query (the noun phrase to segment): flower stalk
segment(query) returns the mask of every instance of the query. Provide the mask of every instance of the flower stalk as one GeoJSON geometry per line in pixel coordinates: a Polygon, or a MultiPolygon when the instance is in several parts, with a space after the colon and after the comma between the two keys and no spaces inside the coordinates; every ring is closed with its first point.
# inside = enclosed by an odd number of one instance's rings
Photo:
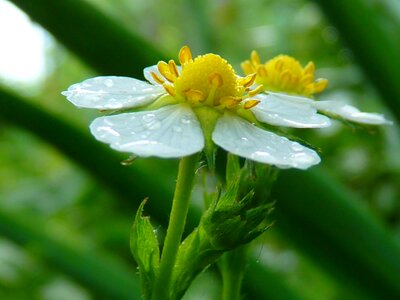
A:
{"type": "Polygon", "coordinates": [[[155,283],[152,298],[154,300],[167,298],[165,296],[170,294],[169,289],[171,281],[171,277],[173,270],[179,246],[181,242],[183,232],[189,207],[189,203],[199,156],[199,153],[182,158],[180,162],[177,179],[168,228],[161,257],[159,273],[155,283]]]}
{"type": "Polygon", "coordinates": [[[239,300],[241,299],[240,295],[246,261],[246,252],[247,246],[242,246],[235,249],[224,254],[219,261],[218,264],[221,273],[222,281],[222,300],[239,300]]]}

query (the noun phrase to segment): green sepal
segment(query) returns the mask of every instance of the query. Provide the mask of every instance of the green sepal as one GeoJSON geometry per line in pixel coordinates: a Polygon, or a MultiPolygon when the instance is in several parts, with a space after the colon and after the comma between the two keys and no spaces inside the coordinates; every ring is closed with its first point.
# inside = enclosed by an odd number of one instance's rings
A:
{"type": "Polygon", "coordinates": [[[256,164],[247,161],[241,169],[238,158],[233,155],[229,154],[228,158],[226,180],[227,178],[227,185],[226,189],[209,207],[202,219],[201,225],[206,232],[213,247],[226,250],[233,249],[241,245],[249,242],[260,234],[265,231],[265,226],[261,225],[273,208],[274,203],[268,202],[269,196],[266,192],[260,193],[260,187],[262,186],[264,190],[272,184],[276,177],[276,173],[275,169],[256,164]]]}
{"type": "Polygon", "coordinates": [[[133,256],[138,265],[143,295],[143,299],[150,299],[153,285],[158,274],[159,268],[160,252],[157,237],[150,222],[149,217],[143,217],[143,208],[148,199],[145,199],[138,208],[130,236],[130,248],[133,256]]]}
{"type": "Polygon", "coordinates": [[[177,104],[181,102],[180,100],[175,97],[170,96],[169,94],[165,94],[157,99],[157,100],[148,105],[143,108],[146,110],[156,110],[160,108],[165,106],[177,104]]]}
{"type": "Polygon", "coordinates": [[[204,135],[205,141],[205,146],[204,151],[207,161],[208,166],[210,170],[214,170],[215,162],[216,151],[217,147],[212,140],[212,134],[214,130],[216,122],[221,115],[221,113],[214,109],[210,107],[206,106],[200,106],[195,108],[194,107],[194,111],[199,120],[204,135]]]}
{"type": "Polygon", "coordinates": [[[239,160],[239,157],[233,154],[229,153],[227,155],[226,174],[226,182],[238,181],[240,179],[241,171],[239,160]]]}
{"type": "Polygon", "coordinates": [[[197,275],[203,271],[220,257],[225,252],[222,250],[213,248],[210,244],[207,236],[200,226],[193,231],[180,245],[174,269],[171,290],[171,299],[181,299],[186,290],[197,275]]]}
{"type": "Polygon", "coordinates": [[[227,183],[225,189],[220,188],[214,193],[207,196],[208,208],[202,217],[199,225],[182,243],[179,248],[171,285],[171,299],[180,299],[196,276],[226,252],[248,243],[267,230],[270,226],[265,222],[275,203],[269,201],[267,193],[259,193],[264,197],[261,201],[255,193],[262,186],[270,186],[275,179],[276,172],[272,169],[246,162],[243,167],[240,166],[239,159],[235,156],[228,153],[228,159],[226,179],[227,183]]]}

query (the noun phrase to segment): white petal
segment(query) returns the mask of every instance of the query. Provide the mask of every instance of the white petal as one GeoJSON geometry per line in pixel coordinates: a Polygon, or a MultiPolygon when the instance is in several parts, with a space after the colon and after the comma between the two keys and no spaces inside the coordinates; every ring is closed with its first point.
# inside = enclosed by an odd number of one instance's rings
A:
{"type": "Polygon", "coordinates": [[[361,123],[374,125],[385,124],[392,124],[392,122],[386,120],[384,116],[380,114],[375,113],[371,113],[361,112],[355,107],[341,102],[335,101],[315,101],[314,106],[319,110],[323,112],[341,117],[350,121],[361,123]]]}
{"type": "Polygon", "coordinates": [[[157,110],[151,111],[127,113],[116,115],[100,117],[94,120],[90,126],[92,134],[99,140],[109,144],[112,148],[122,152],[129,152],[142,157],[154,156],[166,158],[179,157],[186,156],[201,151],[204,146],[204,138],[198,121],[190,107],[180,104],[165,106],[157,110]]]}
{"type": "Polygon", "coordinates": [[[152,72],[159,76],[160,78],[164,78],[163,77],[158,70],[157,65],[151,65],[153,66],[146,67],[143,71],[144,76],[146,80],[150,82],[150,83],[154,85],[158,85],[160,84],[156,82],[151,75],[152,72]]]}
{"type": "MultiPolygon", "coordinates": [[[[153,66],[146,67],[143,71],[145,79],[154,85],[160,85],[159,83],[155,81],[151,75],[152,72],[159,76],[160,78],[165,80],[164,76],[159,72],[157,65],[153,65],[153,66]]],[[[179,73],[180,75],[182,67],[178,66],[177,67],[179,73]]]]}
{"type": "Polygon", "coordinates": [[[67,91],[61,92],[70,102],[79,107],[101,109],[101,110],[139,107],[148,104],[152,102],[165,92],[161,86],[155,86],[143,81],[128,77],[108,76],[101,76],[85,80],[85,81],[75,84],[69,87],[67,91]]]}
{"type": "Polygon", "coordinates": [[[288,168],[292,167],[302,169],[306,169],[311,166],[319,163],[320,159],[318,155],[315,151],[305,147],[298,143],[291,141],[286,138],[264,130],[232,114],[227,113],[218,120],[212,136],[213,141],[219,146],[232,153],[252,160],[277,166],[281,168],[288,168]]]}
{"type": "Polygon", "coordinates": [[[301,128],[318,128],[327,127],[331,125],[330,119],[324,115],[318,114],[316,109],[311,104],[312,100],[307,98],[285,95],[286,94],[270,93],[268,95],[260,94],[254,97],[254,98],[262,101],[251,109],[257,119],[262,122],[274,125],[301,128]]]}

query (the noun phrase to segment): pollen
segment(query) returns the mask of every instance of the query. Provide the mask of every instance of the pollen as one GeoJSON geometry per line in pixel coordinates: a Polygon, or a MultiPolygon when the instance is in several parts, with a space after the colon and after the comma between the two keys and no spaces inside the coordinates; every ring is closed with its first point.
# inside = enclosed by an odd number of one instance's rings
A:
{"type": "MultiPolygon", "coordinates": [[[[251,89],[256,79],[256,74],[250,74],[243,78],[237,76],[232,66],[224,59],[218,55],[210,53],[192,58],[192,54],[188,45],[181,48],[178,56],[181,67],[178,67],[174,61],[170,60],[168,63],[161,61],[157,64],[159,74],[151,73],[152,77],[157,83],[162,84],[167,93],[179,101],[185,101],[194,106],[200,106],[205,105],[214,107],[218,109],[228,109],[233,110],[244,106],[244,100],[257,94],[262,92],[262,87],[251,89]]],[[[257,103],[252,102],[254,107],[257,103]]],[[[250,105],[247,104],[246,108],[250,105]]]]}
{"type": "Polygon", "coordinates": [[[184,64],[180,75],[174,83],[176,91],[178,95],[185,95],[186,91],[193,90],[199,91],[207,98],[206,102],[210,105],[218,104],[221,97],[231,96],[235,97],[238,96],[237,83],[235,72],[230,64],[219,56],[214,54],[206,54],[196,57],[192,62],[188,62],[184,64]]]}
{"type": "Polygon", "coordinates": [[[250,56],[250,59],[242,63],[242,68],[247,75],[255,73],[257,75],[255,81],[257,84],[261,84],[265,90],[275,92],[282,92],[309,97],[317,93],[322,92],[327,86],[329,82],[325,79],[315,79],[314,75],[315,67],[313,62],[310,62],[303,68],[299,62],[292,57],[285,55],[279,55],[263,64],[259,62],[261,61],[256,51],[253,51],[250,56]]]}

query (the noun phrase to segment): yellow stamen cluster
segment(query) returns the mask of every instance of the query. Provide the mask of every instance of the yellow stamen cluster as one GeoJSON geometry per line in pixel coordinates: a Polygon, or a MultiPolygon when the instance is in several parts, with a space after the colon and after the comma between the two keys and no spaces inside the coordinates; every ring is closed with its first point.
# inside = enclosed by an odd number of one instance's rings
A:
{"type": "Polygon", "coordinates": [[[194,106],[206,105],[215,107],[219,109],[236,109],[241,107],[245,109],[250,109],[260,102],[254,99],[249,99],[262,91],[264,89],[260,86],[252,90],[250,88],[253,84],[256,78],[256,74],[250,74],[242,79],[238,77],[229,63],[218,55],[210,54],[200,55],[193,59],[189,46],[183,46],[179,53],[179,61],[181,65],[181,71],[172,59],[168,63],[160,61],[157,66],[159,72],[162,76],[153,72],[150,74],[157,83],[162,84],[167,93],[180,101],[185,101],[194,106]]]}
{"type": "Polygon", "coordinates": [[[319,79],[315,80],[314,75],[315,66],[313,62],[310,62],[303,68],[297,60],[287,55],[279,55],[263,64],[260,61],[260,57],[255,50],[251,54],[250,59],[242,63],[242,67],[246,75],[256,73],[257,75],[255,82],[263,85],[266,91],[281,92],[285,92],[289,94],[295,94],[309,97],[324,90],[327,86],[328,82],[326,79],[319,79]]]}

